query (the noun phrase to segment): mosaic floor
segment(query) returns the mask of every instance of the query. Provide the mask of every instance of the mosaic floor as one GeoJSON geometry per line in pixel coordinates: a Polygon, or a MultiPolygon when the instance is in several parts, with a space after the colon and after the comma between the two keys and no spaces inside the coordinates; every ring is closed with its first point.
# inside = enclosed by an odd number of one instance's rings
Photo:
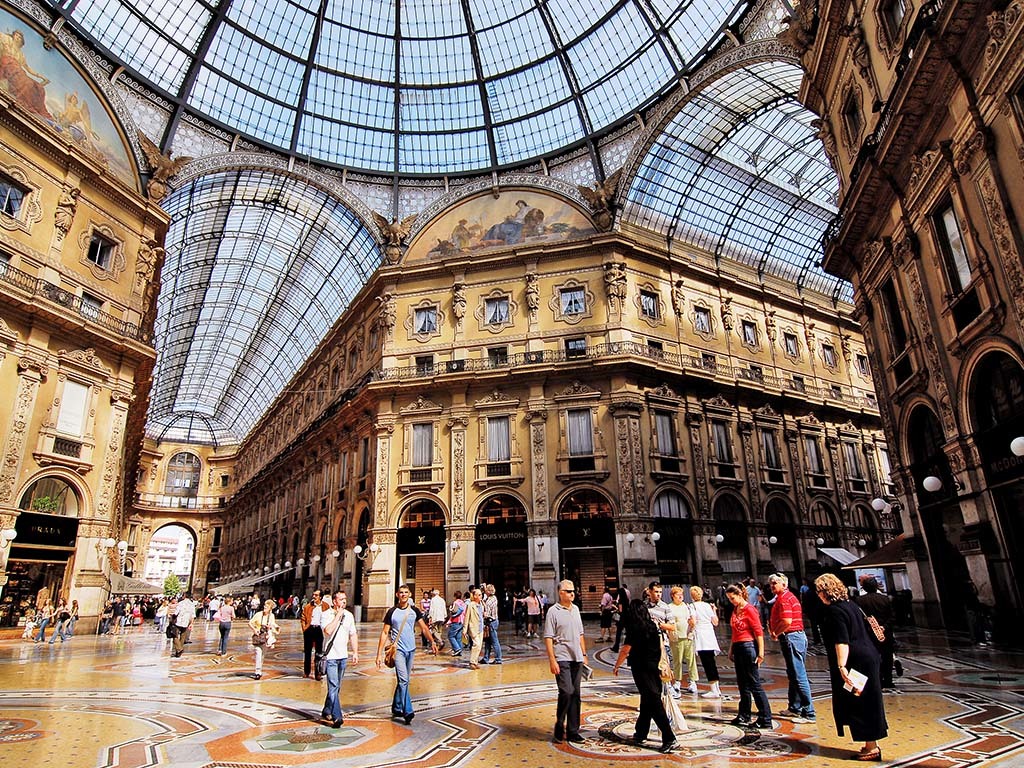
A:
{"type": "MultiPolygon", "coordinates": [[[[727,724],[737,708],[731,664],[720,658],[726,699],[717,702],[685,694],[680,702],[689,729],[677,734],[682,748],[669,756],[651,750],[627,745],[619,739],[631,734],[638,700],[629,675],[611,676],[612,655],[608,643],[596,643],[597,628],[588,632],[596,674],[583,693],[583,744],[554,744],[551,739],[556,696],[540,640],[506,637],[504,665],[470,670],[465,662],[418,652],[411,684],[417,715],[411,726],[390,718],[393,672],[372,667],[378,628],[367,624],[359,631],[364,658],[346,673],[341,697],[346,723],[338,730],[317,722],[327,684],[301,678],[301,639],[296,622],[285,622],[280,642],[268,656],[261,681],[251,679],[253,659],[245,624],[236,625],[228,657],[215,656],[217,628],[198,622],[183,658],[170,659],[167,640],[150,629],[119,637],[79,636],[64,644],[46,645],[14,640],[0,641],[0,765],[4,768],[174,766],[178,768],[228,768],[286,766],[529,766],[660,765],[740,766],[769,761],[794,768],[851,765],[852,742],[837,737],[831,717],[824,656],[819,652],[810,660],[818,723],[797,723],[777,717],[773,731],[745,732],[727,724]]],[[[906,675],[898,681],[899,693],[884,697],[891,736],[882,742],[884,765],[942,768],[1024,766],[1024,653],[963,646],[945,635],[901,638],[906,675]]],[[[772,642],[764,671],[774,712],[785,708],[785,672],[777,647],[772,642]]]]}

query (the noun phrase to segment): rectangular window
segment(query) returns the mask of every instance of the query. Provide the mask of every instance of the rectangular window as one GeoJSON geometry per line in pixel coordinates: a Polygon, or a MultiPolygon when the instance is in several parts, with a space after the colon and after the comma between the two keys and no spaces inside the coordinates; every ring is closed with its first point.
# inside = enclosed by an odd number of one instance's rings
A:
{"type": "Polygon", "coordinates": [[[83,292],[81,298],[81,303],[80,308],[81,315],[91,320],[96,320],[100,313],[103,304],[103,300],[90,294],[83,292]]]}
{"type": "Polygon", "coordinates": [[[822,354],[825,365],[830,368],[837,368],[837,359],[835,347],[830,344],[822,344],[822,354]]]}
{"type": "Polygon", "coordinates": [[[856,444],[844,441],[843,445],[847,474],[851,479],[864,480],[864,472],[859,450],[856,444]]]}
{"type": "Polygon", "coordinates": [[[662,456],[677,456],[673,416],[670,412],[662,411],[655,411],[655,425],[658,454],[662,456]]]}
{"type": "Polygon", "coordinates": [[[907,348],[907,335],[900,305],[893,280],[889,279],[882,285],[880,292],[883,306],[888,327],[892,356],[896,357],[902,354],[907,348]]]}
{"type": "Polygon", "coordinates": [[[10,256],[6,254],[0,254],[0,278],[7,274],[10,263],[10,256]]]}
{"type": "Polygon", "coordinates": [[[488,461],[492,463],[499,462],[510,462],[510,420],[508,416],[497,416],[487,418],[487,435],[488,461]]]}
{"type": "Polygon", "coordinates": [[[432,465],[433,453],[433,423],[413,424],[413,442],[412,465],[416,467],[428,467],[432,465]]]}
{"type": "Polygon", "coordinates": [[[886,495],[893,495],[891,479],[891,467],[887,448],[879,448],[878,452],[880,468],[880,480],[883,486],[883,490],[886,495]]]}
{"type": "Polygon", "coordinates": [[[775,431],[770,429],[762,429],[760,433],[761,437],[761,442],[762,456],[765,466],[770,469],[782,469],[782,463],[775,431]]]}
{"type": "Polygon", "coordinates": [[[587,349],[585,337],[569,338],[565,340],[565,346],[566,356],[572,358],[585,356],[587,349]]]}
{"type": "Polygon", "coordinates": [[[882,9],[883,20],[887,31],[890,43],[895,43],[899,36],[906,13],[905,0],[885,0],[882,9]]]}
{"type": "Polygon", "coordinates": [[[654,339],[647,339],[646,344],[648,350],[651,355],[655,357],[663,357],[664,350],[664,346],[662,342],[654,339]]]}
{"type": "Polygon", "coordinates": [[[784,333],[784,343],[786,356],[797,357],[799,353],[798,348],[798,341],[796,335],[791,333],[784,333]]]}
{"type": "Polygon", "coordinates": [[[595,467],[592,422],[592,414],[590,409],[574,409],[567,412],[569,467],[569,472],[588,471],[593,471],[595,467]]]}
{"type": "Polygon", "coordinates": [[[832,399],[841,400],[843,399],[842,387],[839,385],[832,384],[834,385],[830,385],[830,394],[832,399]]]}
{"type": "Polygon", "coordinates": [[[802,392],[806,391],[806,386],[804,376],[794,375],[792,377],[790,388],[795,391],[802,392]]]}
{"type": "Polygon", "coordinates": [[[810,477],[810,485],[817,487],[827,487],[827,479],[825,476],[825,469],[817,438],[813,437],[804,437],[804,444],[805,454],[807,465],[807,470],[810,477]]]}
{"type": "Polygon", "coordinates": [[[497,297],[485,299],[485,319],[487,324],[494,325],[507,323],[509,320],[509,301],[507,297],[497,297]]]}
{"type": "Polygon", "coordinates": [[[934,215],[935,227],[939,237],[940,244],[952,293],[957,294],[961,293],[971,284],[971,269],[961,230],[952,205],[948,204],[934,215]]]}
{"type": "Polygon", "coordinates": [[[755,324],[753,322],[744,320],[741,324],[743,339],[743,343],[749,346],[757,346],[757,333],[755,324]]]}
{"type": "Polygon", "coordinates": [[[369,443],[370,441],[368,437],[364,437],[361,441],[360,446],[360,463],[359,467],[360,471],[360,477],[365,477],[369,471],[369,443]]]}
{"type": "Polygon", "coordinates": [[[715,355],[710,353],[701,353],[701,364],[704,369],[711,371],[715,371],[717,368],[717,359],[715,355]]]}
{"type": "Polygon", "coordinates": [[[696,307],[694,313],[694,325],[695,329],[698,333],[711,334],[711,317],[710,310],[702,307],[696,307]]]}
{"type": "Polygon", "coordinates": [[[489,363],[493,366],[502,366],[507,364],[508,360],[508,352],[507,347],[493,347],[487,349],[487,355],[489,363]]]}
{"type": "Polygon", "coordinates": [[[433,373],[434,363],[434,359],[433,355],[415,356],[415,365],[417,374],[422,375],[429,375],[433,373]]]}
{"type": "Polygon", "coordinates": [[[415,334],[430,334],[436,332],[437,328],[437,312],[436,307],[428,307],[424,308],[417,308],[415,311],[415,334]]]}
{"type": "Polygon", "coordinates": [[[17,218],[21,210],[24,199],[28,192],[27,190],[5,175],[0,175],[0,211],[12,218],[17,218]]]}
{"type": "Polygon", "coordinates": [[[67,435],[82,436],[84,432],[86,410],[89,387],[69,380],[65,381],[60,406],[57,424],[57,431],[67,435]]]}
{"type": "Polygon", "coordinates": [[[735,477],[735,469],[733,465],[733,457],[727,424],[721,421],[713,420],[711,425],[714,453],[717,464],[717,472],[720,477],[735,477]]]}
{"type": "Polygon", "coordinates": [[[561,311],[563,315],[572,315],[584,313],[586,309],[584,288],[580,287],[562,289],[560,292],[561,311]]]}
{"type": "Polygon", "coordinates": [[[94,233],[90,240],[87,253],[87,259],[101,269],[108,269],[110,265],[115,246],[114,242],[98,234],[94,233]]]}
{"type": "Polygon", "coordinates": [[[867,356],[862,354],[857,354],[855,358],[858,372],[865,377],[870,377],[870,372],[869,365],[867,356]]]}
{"type": "Polygon", "coordinates": [[[221,487],[228,487],[230,480],[230,476],[226,474],[222,474],[220,477],[220,483],[221,487]]]}
{"type": "Polygon", "coordinates": [[[658,294],[648,291],[640,291],[640,300],[641,316],[656,320],[660,318],[659,301],[658,294]]]}

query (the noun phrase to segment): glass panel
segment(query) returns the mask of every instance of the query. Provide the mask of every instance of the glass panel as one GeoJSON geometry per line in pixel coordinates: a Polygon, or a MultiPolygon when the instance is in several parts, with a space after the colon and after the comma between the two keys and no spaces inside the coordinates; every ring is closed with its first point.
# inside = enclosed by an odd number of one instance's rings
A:
{"type": "Polygon", "coordinates": [[[676,452],[672,413],[660,412],[655,412],[655,424],[657,443],[657,450],[660,455],[665,456],[675,456],[676,452]]]}
{"type": "Polygon", "coordinates": [[[491,417],[487,419],[487,430],[488,462],[507,462],[511,459],[510,448],[509,417],[504,415],[499,417],[491,417]]]}
{"type": "Polygon", "coordinates": [[[569,410],[567,414],[568,428],[568,439],[569,455],[574,456],[587,456],[593,454],[593,438],[591,422],[591,411],[587,409],[569,410]]]}
{"type": "Polygon", "coordinates": [[[432,465],[433,445],[433,423],[413,424],[413,456],[412,465],[418,467],[424,467],[432,465]]]}
{"type": "Polygon", "coordinates": [[[89,388],[79,383],[65,380],[56,429],[59,432],[67,435],[84,436],[85,417],[89,388]]]}

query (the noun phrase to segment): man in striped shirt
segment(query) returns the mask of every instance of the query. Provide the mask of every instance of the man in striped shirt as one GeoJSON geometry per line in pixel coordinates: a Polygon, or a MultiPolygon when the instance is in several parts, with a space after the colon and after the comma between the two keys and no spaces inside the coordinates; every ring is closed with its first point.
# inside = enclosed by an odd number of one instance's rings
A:
{"type": "Polygon", "coordinates": [[[799,599],[788,587],[788,577],[782,573],[774,573],[769,578],[769,586],[775,596],[769,622],[769,635],[779,642],[786,666],[788,681],[788,709],[778,714],[790,717],[796,722],[813,722],[816,717],[805,665],[808,643],[804,629],[802,608],[799,599]]]}

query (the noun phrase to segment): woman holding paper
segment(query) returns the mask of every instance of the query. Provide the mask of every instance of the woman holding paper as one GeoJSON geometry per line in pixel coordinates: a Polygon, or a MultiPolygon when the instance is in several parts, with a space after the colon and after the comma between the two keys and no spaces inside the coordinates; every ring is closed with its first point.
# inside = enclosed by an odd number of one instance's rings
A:
{"type": "Polygon", "coordinates": [[[818,598],[825,604],[823,632],[830,670],[833,712],[839,735],[844,736],[844,727],[849,727],[851,737],[865,744],[853,758],[863,761],[878,761],[882,759],[878,740],[888,736],[880,680],[880,656],[875,646],[864,613],[849,600],[847,588],[835,575],[826,573],[814,580],[818,598]]]}

